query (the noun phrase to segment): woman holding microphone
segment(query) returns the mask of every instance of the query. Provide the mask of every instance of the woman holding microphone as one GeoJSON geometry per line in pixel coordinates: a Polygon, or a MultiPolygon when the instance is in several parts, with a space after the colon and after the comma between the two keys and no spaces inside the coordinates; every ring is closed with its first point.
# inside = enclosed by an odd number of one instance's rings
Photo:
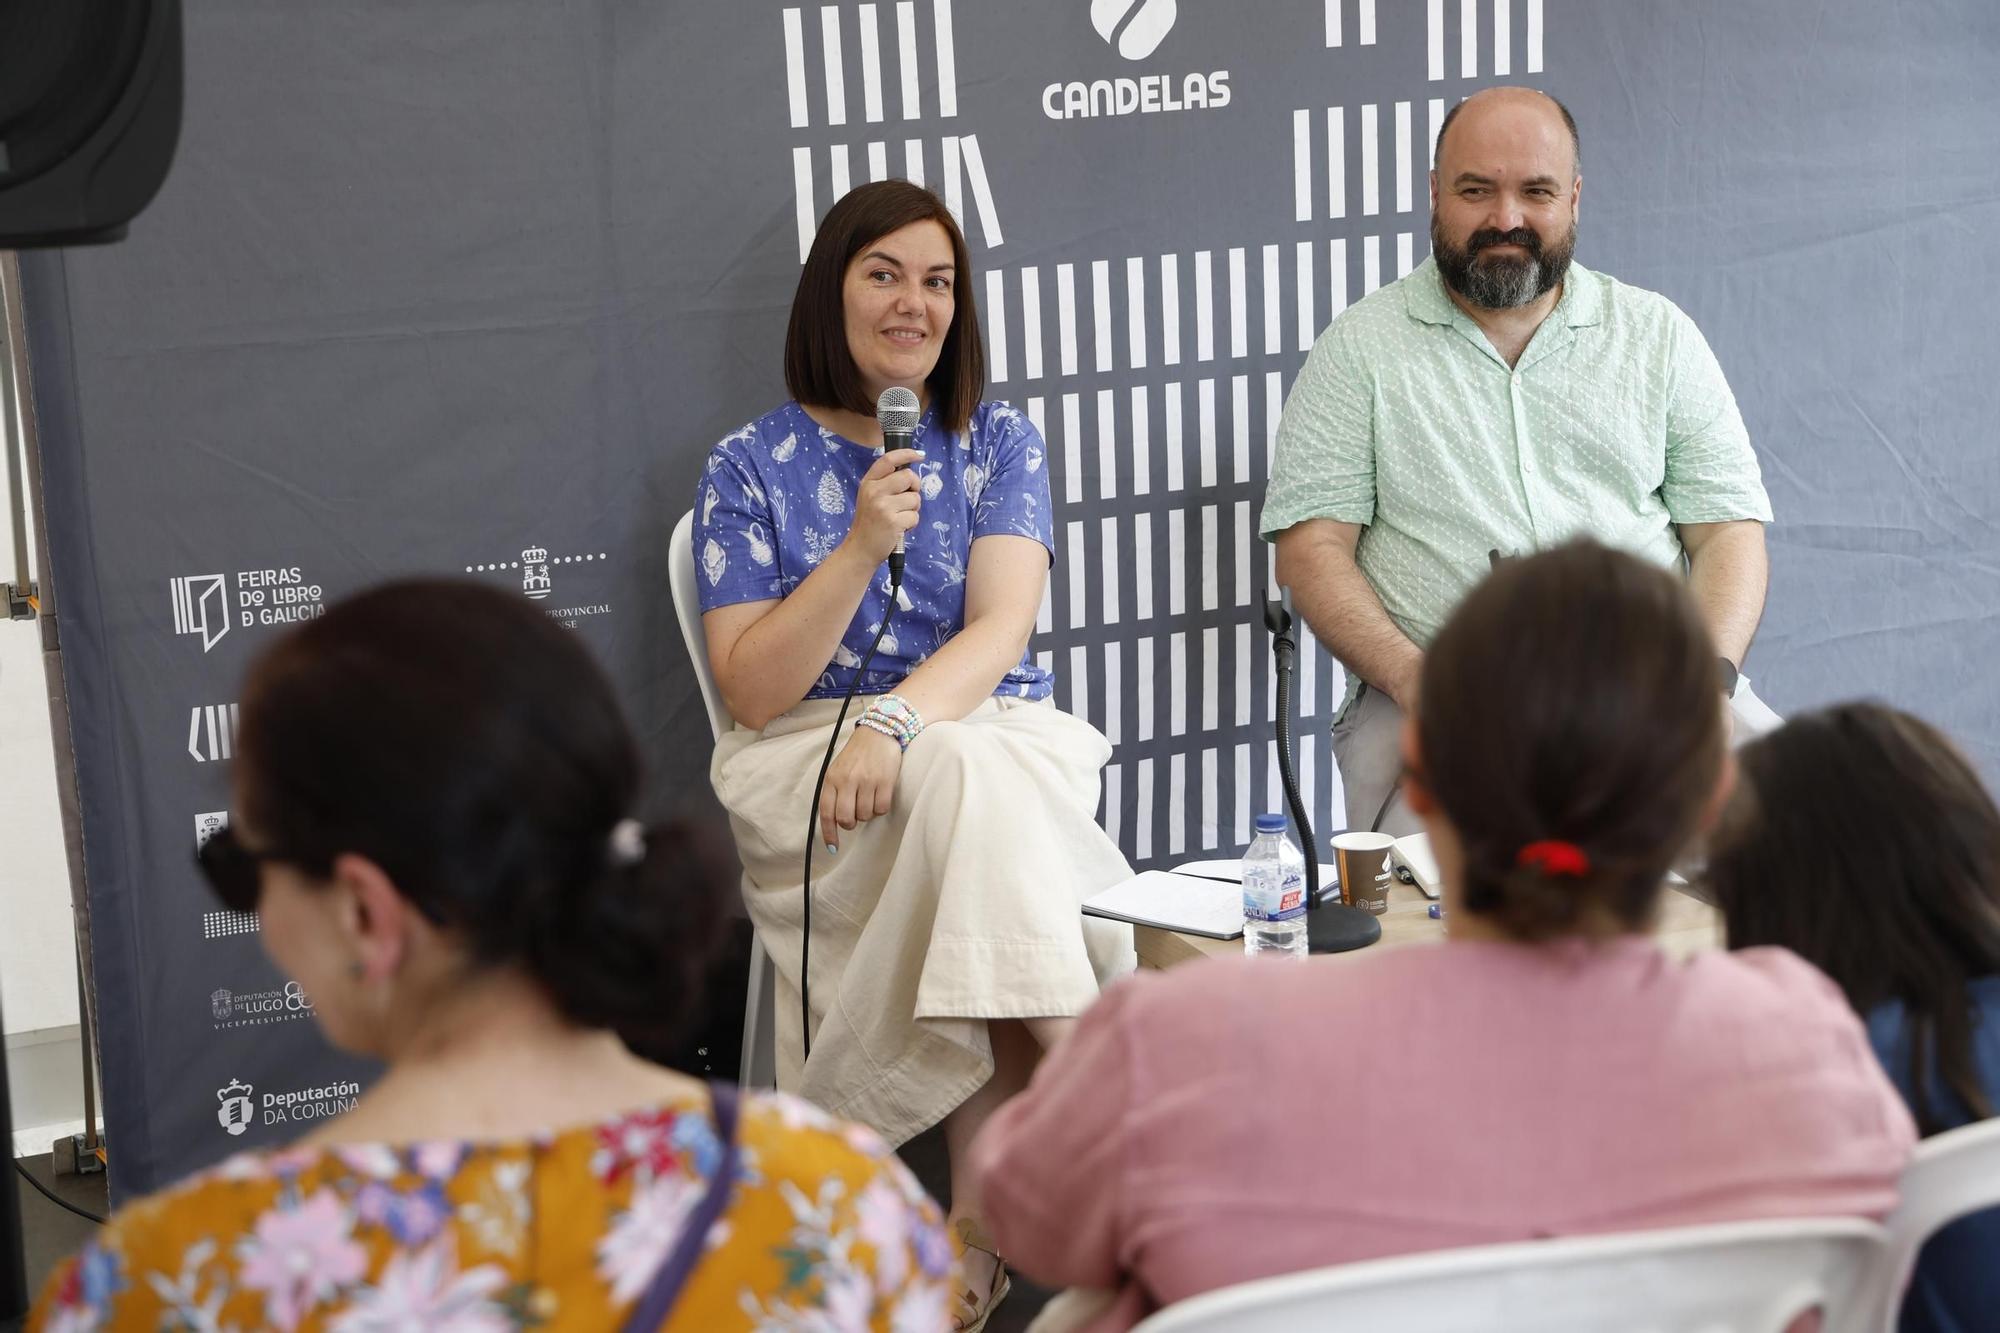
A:
{"type": "Polygon", "coordinates": [[[967,1276],[957,1325],[979,1328],[1008,1282],[986,1239],[965,1155],[974,1133],[1132,957],[1129,928],[1081,917],[1080,901],[1130,871],[1094,818],[1107,741],[1051,704],[1052,678],[1026,652],[1052,560],[1051,503],[1043,440],[1022,413],[982,400],[984,361],[966,242],[941,199],[908,181],[882,181],[852,190],[827,213],[801,274],[786,340],[786,403],[729,435],[712,449],[696,494],[695,554],[710,664],[737,727],[718,742],[710,775],[735,829],[750,912],[777,970],[780,1085],[901,1143],[942,1120],[952,1172],[951,1218],[967,1276]],[[886,389],[909,388],[922,408],[912,447],[884,453],[874,405],[886,389]],[[843,695],[856,695],[815,812],[811,796],[843,695]],[[810,823],[813,848],[809,949],[802,888],[810,823]],[[903,582],[893,590],[886,564],[900,537],[907,552],[903,582]]]}

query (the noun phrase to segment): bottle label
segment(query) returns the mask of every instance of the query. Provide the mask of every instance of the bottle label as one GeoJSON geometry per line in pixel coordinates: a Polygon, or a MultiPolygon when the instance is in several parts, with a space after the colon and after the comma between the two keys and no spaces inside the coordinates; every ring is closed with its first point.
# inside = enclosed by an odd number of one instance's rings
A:
{"type": "Polygon", "coordinates": [[[1259,922],[1290,921],[1301,917],[1305,911],[1303,872],[1287,868],[1282,874],[1262,873],[1246,874],[1243,883],[1244,914],[1247,921],[1259,922]]]}

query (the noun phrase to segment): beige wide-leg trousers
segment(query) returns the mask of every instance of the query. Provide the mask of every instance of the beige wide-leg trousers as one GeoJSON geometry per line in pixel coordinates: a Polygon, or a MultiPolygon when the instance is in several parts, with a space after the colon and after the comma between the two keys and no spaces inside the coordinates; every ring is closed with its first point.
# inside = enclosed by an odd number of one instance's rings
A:
{"type": "MultiPolygon", "coordinates": [[[[1074,1016],[1090,1005],[1105,982],[1135,965],[1129,926],[1080,916],[1082,899],[1131,875],[1126,861],[1095,821],[1101,771],[1111,747],[1094,728],[1047,703],[988,699],[963,720],[929,725],[905,753],[891,814],[842,833],[838,855],[815,849],[810,958],[814,1032],[810,1058],[801,1063],[802,866],[813,785],[839,702],[808,700],[758,733],[739,728],[719,740],[710,772],[716,793],[732,818],[750,915],[776,969],[778,1084],[837,1115],[867,1124],[897,1145],[935,1124],[991,1078],[993,1062],[985,1019],[1074,1016]]],[[[843,745],[869,699],[854,700],[843,745]]]]}

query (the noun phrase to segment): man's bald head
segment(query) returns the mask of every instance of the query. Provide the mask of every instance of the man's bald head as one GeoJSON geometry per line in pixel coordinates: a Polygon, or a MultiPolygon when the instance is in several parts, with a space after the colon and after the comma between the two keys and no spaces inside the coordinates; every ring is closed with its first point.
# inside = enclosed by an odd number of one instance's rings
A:
{"type": "Polygon", "coordinates": [[[1580,137],[1575,119],[1567,107],[1548,93],[1524,87],[1506,86],[1482,90],[1455,104],[1448,110],[1441,124],[1434,152],[1434,167],[1441,169],[1444,158],[1446,140],[1454,123],[1463,113],[1477,116],[1492,113],[1545,112],[1558,119],[1569,138],[1573,155],[1572,178],[1580,174],[1580,137]]]}

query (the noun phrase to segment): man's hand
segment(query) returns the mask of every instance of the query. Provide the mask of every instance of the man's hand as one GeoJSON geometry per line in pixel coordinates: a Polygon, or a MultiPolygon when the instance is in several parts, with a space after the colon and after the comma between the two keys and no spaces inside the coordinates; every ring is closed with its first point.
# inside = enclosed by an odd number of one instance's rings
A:
{"type": "Polygon", "coordinates": [[[1349,670],[1386,694],[1407,713],[1416,697],[1423,653],[1391,619],[1355,559],[1362,526],[1317,517],[1277,534],[1277,580],[1293,592],[1294,604],[1324,646],[1349,670]]]}
{"type": "Polygon", "coordinates": [[[867,727],[855,727],[853,736],[837,756],[827,774],[819,809],[821,835],[828,851],[838,851],[840,831],[888,814],[891,808],[903,752],[895,741],[867,727]]]}

